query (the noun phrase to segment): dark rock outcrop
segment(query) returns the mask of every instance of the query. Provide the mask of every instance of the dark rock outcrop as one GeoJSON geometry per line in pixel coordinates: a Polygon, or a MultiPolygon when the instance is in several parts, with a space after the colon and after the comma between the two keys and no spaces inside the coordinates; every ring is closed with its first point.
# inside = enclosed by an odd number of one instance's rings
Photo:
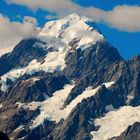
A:
{"type": "Polygon", "coordinates": [[[9,71],[14,68],[21,67],[23,67],[29,64],[32,60],[37,59],[39,61],[43,59],[43,58],[46,54],[47,53],[43,48],[39,47],[35,47],[33,46],[37,43],[45,43],[35,38],[28,38],[30,39],[25,39],[20,42],[13,50],[13,51],[0,57],[0,69],[1,67],[0,76],[1,76],[9,71]]]}
{"type": "Polygon", "coordinates": [[[82,52],[79,50],[76,51],[67,58],[66,61],[68,64],[64,72],[68,77],[71,77],[78,78],[75,88],[72,90],[67,99],[65,103],[66,105],[70,103],[73,99],[79,95],[84,91],[86,87],[91,86],[96,87],[102,84],[103,83],[111,81],[120,81],[122,85],[122,81],[123,83],[124,88],[128,91],[128,85],[131,80],[130,73],[129,75],[130,71],[127,62],[121,57],[116,49],[110,46],[111,45],[104,41],[94,45],[90,48],[89,48],[82,52]]]}
{"type": "Polygon", "coordinates": [[[29,76],[28,79],[25,79],[24,76],[19,79],[13,83],[13,84],[9,90],[4,94],[1,97],[0,102],[6,103],[10,103],[13,104],[17,102],[24,103],[28,103],[34,101],[42,101],[46,99],[47,98],[51,97],[54,92],[63,88],[65,84],[68,84],[69,82],[67,78],[63,75],[59,74],[46,74],[45,76],[43,72],[43,75],[37,76],[29,76]]]}
{"type": "Polygon", "coordinates": [[[0,131],[0,140],[10,140],[7,135],[0,131]]]}

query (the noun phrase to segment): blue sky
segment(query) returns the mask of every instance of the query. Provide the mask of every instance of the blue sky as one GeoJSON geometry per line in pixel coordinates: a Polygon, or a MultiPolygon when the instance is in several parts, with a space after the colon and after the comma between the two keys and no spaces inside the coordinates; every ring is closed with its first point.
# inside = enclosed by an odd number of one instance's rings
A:
{"type": "Polygon", "coordinates": [[[76,2],[84,6],[93,6],[101,8],[105,10],[108,10],[113,9],[114,6],[119,5],[125,5],[123,4],[132,5],[140,5],[140,1],[134,0],[106,0],[108,1],[104,0],[86,0],[88,1],[82,0],[76,0],[76,2]]]}
{"type": "MultiPolygon", "coordinates": [[[[140,32],[135,31],[133,32],[125,31],[109,26],[108,25],[101,22],[95,23],[110,43],[119,50],[120,54],[126,59],[129,59],[134,56],[140,54],[140,32]]],[[[1,0],[0,3],[0,13],[4,15],[5,16],[9,17],[10,21],[12,22],[14,21],[21,22],[23,17],[26,16],[28,16],[36,18],[39,24],[39,26],[43,26],[47,21],[48,20],[44,17],[47,15],[48,15],[49,10],[43,8],[39,8],[37,11],[33,10],[27,6],[13,3],[14,4],[7,4],[5,0],[1,0]],[[21,16],[21,18],[18,17],[21,16]]],[[[139,2],[136,0],[85,0],[75,0],[73,1],[84,7],[95,7],[101,9],[105,11],[109,11],[113,9],[115,6],[124,5],[137,6],[135,5],[140,6],[140,0],[139,2]]]]}

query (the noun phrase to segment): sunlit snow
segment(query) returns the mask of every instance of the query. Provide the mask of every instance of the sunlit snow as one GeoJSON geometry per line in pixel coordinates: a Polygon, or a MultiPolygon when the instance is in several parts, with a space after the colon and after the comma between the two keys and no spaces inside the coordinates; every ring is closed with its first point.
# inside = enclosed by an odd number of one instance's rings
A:
{"type": "Polygon", "coordinates": [[[32,74],[40,70],[47,72],[62,71],[65,67],[65,60],[67,53],[72,50],[71,49],[72,47],[81,48],[82,50],[103,39],[103,35],[98,32],[95,28],[90,26],[86,23],[91,20],[85,17],[80,17],[80,16],[76,14],[72,14],[60,20],[59,20],[48,22],[39,34],[37,38],[39,38],[43,43],[36,43],[35,42],[34,47],[40,47],[44,48],[44,51],[52,47],[53,51],[48,53],[44,59],[43,63],[37,61],[36,59],[32,61],[28,64],[28,66],[22,68],[14,69],[5,74],[6,75],[1,76],[0,84],[2,84],[1,89],[1,91],[5,92],[7,90],[8,86],[6,83],[7,79],[8,78],[14,81],[25,74],[32,74]],[[78,42],[73,45],[75,46],[70,46],[69,43],[75,39],[79,40],[78,41],[78,42]]]}
{"type": "Polygon", "coordinates": [[[128,126],[131,125],[136,122],[140,122],[140,106],[136,107],[128,106],[124,106],[117,110],[112,111],[106,114],[104,117],[96,119],[95,121],[95,125],[100,127],[98,131],[95,131],[91,132],[92,136],[93,136],[93,140],[108,140],[108,139],[113,137],[118,136],[127,129],[128,126]]]}
{"type": "Polygon", "coordinates": [[[67,44],[69,44],[72,40],[76,39],[79,40],[78,45],[77,43],[77,48],[81,48],[84,49],[90,46],[92,45],[90,44],[94,44],[98,41],[102,40],[104,38],[102,34],[101,34],[95,29],[87,24],[88,21],[90,21],[92,20],[86,17],[80,17],[78,14],[74,13],[62,19],[54,21],[48,22],[39,34],[39,36],[53,36],[60,39],[67,44]],[[88,45],[89,44],[91,45],[88,45]]]}
{"type": "Polygon", "coordinates": [[[1,90],[5,92],[6,91],[8,87],[6,83],[7,79],[12,79],[10,80],[14,81],[25,74],[29,74],[31,75],[38,71],[42,70],[47,72],[51,72],[53,73],[55,71],[62,71],[64,69],[65,65],[65,60],[64,60],[66,53],[66,51],[60,50],[61,51],[57,51],[51,52],[47,54],[45,60],[44,58],[44,63],[39,62],[36,60],[31,61],[28,65],[27,67],[11,70],[11,71],[2,76],[1,77],[0,83],[2,84],[1,89],[1,90]]]}
{"type": "MultiPolygon", "coordinates": [[[[26,104],[16,103],[20,106],[19,107],[29,108],[30,110],[34,110],[38,108],[39,107],[41,112],[33,122],[31,128],[33,128],[37,126],[42,123],[46,119],[48,119],[52,121],[56,121],[57,123],[62,119],[66,119],[72,110],[72,109],[76,107],[78,103],[80,103],[82,100],[95,95],[98,90],[100,87],[100,86],[94,89],[91,87],[86,88],[86,89],[82,94],[77,97],[68,105],[63,109],[62,108],[64,104],[64,102],[68,96],[71,90],[75,85],[73,84],[71,85],[66,85],[64,88],[64,89],[57,91],[53,94],[53,97],[47,99],[43,102],[32,102],[28,104],[26,104]]],[[[107,83],[103,83],[107,88],[113,84],[115,82],[109,82],[107,83]]]]}

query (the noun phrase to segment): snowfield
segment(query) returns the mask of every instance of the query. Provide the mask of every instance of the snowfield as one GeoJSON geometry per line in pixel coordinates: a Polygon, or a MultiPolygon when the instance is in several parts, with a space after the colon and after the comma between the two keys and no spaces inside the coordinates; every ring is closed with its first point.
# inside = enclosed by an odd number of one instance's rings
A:
{"type": "Polygon", "coordinates": [[[42,30],[39,34],[39,36],[53,36],[57,38],[59,38],[68,45],[71,41],[75,39],[79,40],[77,44],[76,44],[78,49],[79,48],[85,49],[91,45],[87,45],[89,44],[94,44],[99,41],[103,39],[104,39],[103,35],[101,34],[96,30],[92,27],[87,24],[87,22],[92,22],[91,19],[90,19],[86,17],[80,17],[78,14],[74,13],[60,20],[53,21],[46,23],[45,27],[42,30]]]}
{"type": "Polygon", "coordinates": [[[55,92],[52,97],[47,99],[43,102],[34,102],[30,103],[27,107],[29,107],[31,109],[34,107],[39,107],[40,105],[40,113],[34,121],[33,119],[33,125],[32,123],[31,128],[33,128],[39,125],[44,122],[45,119],[50,119],[48,120],[59,122],[60,120],[63,116],[62,114],[63,110],[61,109],[64,104],[64,102],[72,89],[75,86],[74,83],[71,85],[65,85],[63,89],[55,92]]]}
{"type": "MultiPolygon", "coordinates": [[[[98,90],[100,87],[100,86],[94,89],[91,87],[86,88],[86,89],[82,94],[77,97],[68,105],[63,109],[62,108],[64,104],[64,102],[68,96],[70,92],[75,85],[74,86],[74,82],[72,85],[65,85],[63,89],[55,92],[52,97],[48,98],[43,102],[32,102],[28,104],[25,104],[17,103],[18,105],[18,107],[24,107],[25,109],[29,108],[30,110],[34,110],[38,108],[39,106],[40,110],[40,113],[34,121],[33,119],[33,125],[32,123],[31,128],[33,128],[43,123],[45,119],[48,119],[52,121],[56,121],[57,124],[61,119],[66,119],[72,110],[73,109],[77,106],[77,104],[81,102],[82,100],[95,95],[98,90]]],[[[107,88],[111,86],[115,82],[109,82],[107,83],[103,83],[107,88]]]]}
{"type": "Polygon", "coordinates": [[[108,140],[108,139],[113,137],[118,136],[127,129],[128,126],[131,125],[136,122],[140,122],[140,106],[136,107],[128,106],[124,106],[117,110],[111,111],[104,116],[104,117],[96,119],[95,121],[95,125],[100,127],[98,131],[92,131],[91,134],[93,136],[93,140],[108,140]]]}

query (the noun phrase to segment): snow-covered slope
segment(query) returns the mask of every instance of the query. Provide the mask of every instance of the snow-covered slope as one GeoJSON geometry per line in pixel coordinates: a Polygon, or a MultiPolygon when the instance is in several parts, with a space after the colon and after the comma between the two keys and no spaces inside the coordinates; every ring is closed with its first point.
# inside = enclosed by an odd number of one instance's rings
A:
{"type": "Polygon", "coordinates": [[[128,106],[124,106],[117,110],[112,111],[108,113],[104,117],[96,119],[95,121],[95,125],[100,127],[98,131],[95,131],[91,132],[92,136],[93,136],[93,140],[109,140],[107,139],[112,138],[118,136],[127,129],[128,126],[131,125],[136,122],[140,122],[140,106],[136,107],[128,106]]]}
{"type": "MultiPolygon", "coordinates": [[[[68,96],[70,92],[75,85],[74,86],[74,82],[72,85],[66,85],[64,88],[64,89],[57,91],[53,94],[53,97],[49,98],[48,98],[43,102],[32,102],[28,104],[17,103],[18,105],[18,107],[29,108],[30,110],[34,110],[38,108],[39,107],[41,112],[40,113],[35,120],[34,120],[32,125],[31,128],[33,128],[41,124],[42,124],[45,119],[48,119],[52,121],[56,121],[57,123],[62,119],[66,119],[72,110],[73,109],[77,106],[77,104],[81,102],[82,100],[95,95],[98,90],[100,87],[100,86],[94,89],[92,87],[88,87],[83,93],[76,98],[67,106],[63,109],[64,102],[68,96]]],[[[107,82],[109,83],[104,83],[101,85],[105,85],[107,89],[110,86],[115,83],[113,82],[107,82]]]]}
{"type": "Polygon", "coordinates": [[[80,17],[78,14],[74,13],[62,19],[54,21],[48,22],[39,34],[39,36],[53,36],[57,38],[59,38],[68,45],[70,45],[70,42],[74,41],[74,39],[78,42],[73,46],[77,48],[82,48],[82,49],[86,48],[92,44],[94,44],[98,41],[102,40],[104,38],[102,34],[101,34],[93,27],[89,25],[88,26],[88,22],[92,22],[89,18],[85,17],[80,17]]]}
{"type": "Polygon", "coordinates": [[[58,51],[51,52],[47,54],[44,60],[44,63],[39,62],[36,60],[31,61],[28,65],[28,66],[22,68],[16,69],[14,69],[7,73],[2,76],[1,77],[0,83],[2,84],[1,89],[4,93],[8,88],[8,85],[6,83],[7,79],[12,79],[10,80],[14,81],[19,78],[25,74],[29,74],[31,75],[38,71],[41,71],[42,70],[46,72],[50,72],[52,73],[56,71],[62,71],[64,69],[65,65],[65,60],[64,60],[66,53],[67,52],[62,50],[58,52],[58,51]]]}
{"type": "Polygon", "coordinates": [[[43,62],[38,62],[36,59],[31,61],[26,67],[25,67],[14,69],[10,71],[1,77],[0,83],[2,84],[1,89],[4,93],[6,91],[8,87],[6,83],[7,79],[7,78],[12,80],[13,81],[14,81],[25,74],[29,74],[31,75],[36,72],[42,70],[46,72],[62,71],[65,67],[65,59],[67,54],[71,51],[75,49],[81,48],[82,50],[85,49],[95,43],[104,39],[103,35],[99,33],[95,28],[87,24],[89,23],[87,22],[91,22],[91,20],[85,17],[80,17],[80,16],[76,14],[72,14],[60,20],[59,20],[48,22],[39,34],[37,38],[43,42],[45,43],[38,43],[38,42],[34,44],[34,47],[38,47],[42,48],[47,51],[47,50],[52,49],[45,57],[43,62]]]}

